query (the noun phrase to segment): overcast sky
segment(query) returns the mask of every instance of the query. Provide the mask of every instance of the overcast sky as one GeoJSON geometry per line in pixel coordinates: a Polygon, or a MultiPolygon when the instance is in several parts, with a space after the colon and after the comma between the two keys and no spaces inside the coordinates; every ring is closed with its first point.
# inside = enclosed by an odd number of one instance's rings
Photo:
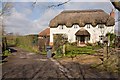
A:
{"type": "MultiPolygon", "coordinates": [[[[4,20],[4,22],[6,26],[5,30],[6,30],[7,33],[18,33],[23,35],[30,34],[37,34],[44,29],[48,27],[49,27],[49,23],[51,19],[52,19],[62,11],[65,10],[78,10],[95,9],[102,9],[107,13],[109,14],[114,7],[113,7],[111,3],[107,0],[109,2],[72,2],[75,0],[72,0],[68,3],[60,6],[58,7],[54,7],[50,8],[47,6],[56,5],[60,3],[61,2],[54,2],[54,0],[49,0],[50,1],[52,2],[47,2],[48,0],[44,0],[44,2],[40,2],[38,1],[36,5],[34,6],[36,7],[32,7],[32,3],[34,2],[14,2],[14,0],[13,1],[13,7],[11,11],[11,15],[7,16],[4,20]]],[[[23,0],[26,1],[28,0],[23,0]]],[[[62,1],[64,0],[60,0],[62,1]]]]}

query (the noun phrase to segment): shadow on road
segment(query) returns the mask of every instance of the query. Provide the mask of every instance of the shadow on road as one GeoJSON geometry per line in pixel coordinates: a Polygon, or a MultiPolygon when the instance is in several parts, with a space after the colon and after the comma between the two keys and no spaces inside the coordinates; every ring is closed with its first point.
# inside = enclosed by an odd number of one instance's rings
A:
{"type": "Polygon", "coordinates": [[[10,47],[6,49],[8,50],[12,53],[17,52],[17,50],[10,47]]]}
{"type": "Polygon", "coordinates": [[[83,80],[97,80],[99,78],[101,80],[118,80],[118,73],[113,73],[105,71],[102,71],[98,69],[94,68],[92,68],[90,64],[82,64],[74,62],[71,62],[66,64],[61,64],[68,69],[72,74],[72,76],[79,78],[83,80]]]}
{"type": "Polygon", "coordinates": [[[3,60],[8,57],[6,56],[2,56],[2,60],[3,60]]]}
{"type": "MultiPolygon", "coordinates": [[[[4,60],[8,57],[7,55],[3,55],[3,53],[2,51],[0,58],[1,61],[2,59],[2,63],[6,62],[8,62],[4,60]]],[[[17,50],[10,47],[7,48],[7,49],[11,54],[15,52],[17,52],[17,50]]]]}
{"type": "Polygon", "coordinates": [[[2,61],[2,63],[9,62],[7,61],[2,61]]]}

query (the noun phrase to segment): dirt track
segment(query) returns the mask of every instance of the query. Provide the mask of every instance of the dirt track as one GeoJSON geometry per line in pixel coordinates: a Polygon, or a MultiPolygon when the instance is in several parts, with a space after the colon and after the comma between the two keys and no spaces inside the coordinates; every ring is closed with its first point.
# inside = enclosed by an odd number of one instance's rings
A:
{"type": "Polygon", "coordinates": [[[61,60],[57,61],[54,59],[47,59],[45,55],[36,54],[28,52],[18,48],[13,48],[17,50],[17,52],[11,53],[13,54],[4,60],[7,61],[3,63],[2,68],[2,74],[3,80],[8,79],[6,80],[11,79],[9,80],[13,79],[16,80],[20,79],[33,80],[64,80],[69,80],[71,77],[74,80],[73,78],[77,78],[79,80],[89,80],[91,77],[91,80],[94,78],[96,78],[95,80],[99,80],[97,78],[101,78],[99,79],[102,80],[104,78],[113,78],[118,77],[112,74],[109,74],[105,72],[101,72],[101,71],[95,69],[91,69],[90,64],[81,64],[74,61],[64,62],[66,61],[61,60]]]}
{"type": "Polygon", "coordinates": [[[20,49],[17,49],[17,52],[13,53],[13,54],[4,60],[8,61],[4,63],[2,67],[4,68],[2,68],[3,70],[3,78],[14,79],[12,78],[16,79],[25,78],[23,79],[38,80],[36,79],[40,80],[49,79],[51,76],[51,78],[55,78],[59,77],[62,78],[66,78],[62,72],[58,69],[58,66],[54,65],[54,63],[49,59],[47,59],[45,55],[43,55],[35,54],[24,51],[20,49]]]}

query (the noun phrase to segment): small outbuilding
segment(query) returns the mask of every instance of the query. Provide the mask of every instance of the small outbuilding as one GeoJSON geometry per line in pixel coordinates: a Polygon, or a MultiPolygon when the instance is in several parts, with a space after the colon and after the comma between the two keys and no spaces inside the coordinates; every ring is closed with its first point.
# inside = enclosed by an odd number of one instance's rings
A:
{"type": "Polygon", "coordinates": [[[39,50],[42,51],[46,49],[46,45],[47,47],[49,45],[50,37],[50,28],[49,27],[45,29],[39,33],[38,42],[39,46],[39,50]]]}

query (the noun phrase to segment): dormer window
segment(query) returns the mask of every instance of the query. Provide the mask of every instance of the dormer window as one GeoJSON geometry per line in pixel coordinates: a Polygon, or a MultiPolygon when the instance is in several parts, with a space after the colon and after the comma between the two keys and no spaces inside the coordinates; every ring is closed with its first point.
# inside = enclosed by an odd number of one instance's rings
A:
{"type": "Polygon", "coordinates": [[[59,29],[64,29],[63,25],[61,25],[60,24],[59,29]]]}
{"type": "Polygon", "coordinates": [[[87,24],[87,28],[90,28],[90,24],[87,24]]]}
{"type": "Polygon", "coordinates": [[[74,28],[77,29],[78,27],[78,25],[74,25],[74,28]]]}
{"type": "Polygon", "coordinates": [[[98,27],[99,28],[104,28],[104,25],[103,24],[99,24],[98,27]]]}

